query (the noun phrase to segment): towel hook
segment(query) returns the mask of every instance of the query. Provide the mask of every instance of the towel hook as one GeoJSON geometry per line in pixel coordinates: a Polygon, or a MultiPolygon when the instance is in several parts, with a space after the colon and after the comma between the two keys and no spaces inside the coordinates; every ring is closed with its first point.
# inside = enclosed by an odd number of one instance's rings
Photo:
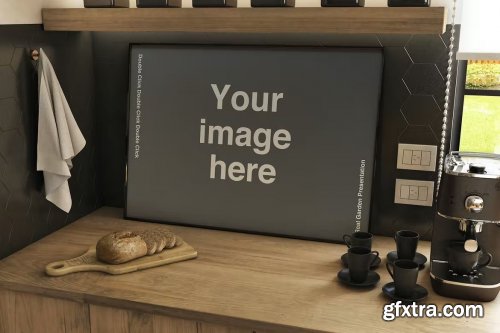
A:
{"type": "Polygon", "coordinates": [[[34,61],[38,61],[39,57],[39,51],[37,49],[33,49],[31,52],[31,57],[34,61]]]}
{"type": "Polygon", "coordinates": [[[34,62],[32,63],[34,67],[35,71],[38,71],[39,61],[38,62],[40,54],[38,50],[36,49],[32,49],[31,52],[31,58],[34,62]]]}

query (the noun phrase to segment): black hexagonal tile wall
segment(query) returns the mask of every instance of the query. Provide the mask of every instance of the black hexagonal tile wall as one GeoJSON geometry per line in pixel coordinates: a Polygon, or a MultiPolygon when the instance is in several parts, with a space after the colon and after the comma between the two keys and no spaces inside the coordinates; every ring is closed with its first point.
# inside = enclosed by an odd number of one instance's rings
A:
{"type": "MultiPolygon", "coordinates": [[[[388,214],[390,218],[388,219],[387,224],[387,229],[394,230],[412,230],[418,233],[423,237],[431,235],[432,231],[432,224],[421,222],[428,220],[428,212],[424,210],[414,210],[412,213],[412,218],[410,219],[407,217],[408,213],[406,205],[395,205],[394,209],[388,214]]],[[[396,185],[392,184],[392,188],[396,185]]]]}
{"type": "MultiPolygon", "coordinates": [[[[436,173],[396,169],[398,143],[405,143],[439,145],[440,140],[446,71],[448,64],[448,47],[451,27],[447,25],[447,32],[442,35],[415,35],[408,38],[405,44],[401,44],[405,38],[398,38],[393,42],[386,42],[388,47],[384,49],[385,59],[384,84],[382,95],[382,103],[380,112],[378,152],[374,188],[376,195],[373,200],[371,216],[371,231],[378,234],[393,235],[398,229],[409,229],[419,231],[424,239],[430,239],[434,214],[434,207],[422,207],[394,204],[394,191],[386,188],[394,188],[396,178],[436,181],[436,173]],[[389,71],[397,72],[401,64],[393,63],[397,61],[402,62],[402,57],[393,57],[404,49],[411,63],[404,75],[385,75],[389,71]],[[408,90],[401,90],[398,86],[401,80],[408,90]],[[395,43],[399,51],[392,50],[395,43]]],[[[456,30],[456,41],[459,37],[459,26],[456,30]]],[[[379,38],[382,42],[385,38],[379,38]]],[[[452,94],[454,88],[452,83],[452,94]]]]}
{"type": "Polygon", "coordinates": [[[34,229],[31,223],[32,222],[31,218],[29,214],[25,214],[24,216],[21,216],[16,219],[16,223],[12,223],[10,238],[10,251],[14,252],[19,250],[27,244],[31,243],[33,237],[34,229]]]}
{"type": "Polygon", "coordinates": [[[0,66],[7,65],[9,65],[11,61],[14,50],[14,48],[12,44],[8,43],[4,43],[0,44],[0,66]]]}
{"type": "Polygon", "coordinates": [[[29,52],[26,50],[22,48],[16,48],[13,54],[12,59],[10,65],[14,72],[18,73],[23,63],[23,62],[27,62],[30,61],[29,58],[29,52]]]}
{"type": "Polygon", "coordinates": [[[16,189],[11,193],[5,210],[7,213],[16,224],[20,221],[25,219],[25,217],[29,215],[29,211],[31,204],[31,197],[25,193],[29,191],[16,189]]]}
{"type": "Polygon", "coordinates": [[[433,95],[437,96],[443,93],[445,88],[445,81],[440,72],[435,64],[413,64],[403,78],[409,89],[412,94],[416,94],[433,95]]]}
{"type": "Polygon", "coordinates": [[[12,221],[9,217],[5,215],[5,213],[0,210],[0,222],[1,220],[0,227],[0,258],[2,258],[11,253],[10,248],[10,237],[11,233],[12,221]]]}
{"type": "Polygon", "coordinates": [[[387,64],[384,69],[384,77],[390,76],[391,78],[395,76],[399,79],[405,75],[405,74],[413,64],[411,59],[405,49],[401,47],[386,47],[384,50],[384,60],[387,64]]]}
{"type": "Polygon", "coordinates": [[[428,125],[408,125],[405,129],[401,134],[399,138],[399,143],[417,143],[427,145],[435,145],[438,143],[432,131],[428,125]]]}
{"type": "Polygon", "coordinates": [[[385,47],[404,47],[412,37],[412,35],[408,34],[381,34],[383,35],[378,35],[378,39],[381,45],[385,47]]]}
{"type": "Polygon", "coordinates": [[[9,201],[10,196],[10,192],[7,187],[4,183],[0,181],[0,210],[5,210],[9,201]]]}
{"type": "Polygon", "coordinates": [[[5,66],[0,66],[0,99],[10,98],[16,95],[16,79],[15,74],[9,64],[5,66]]]}
{"type": "Polygon", "coordinates": [[[414,63],[428,63],[435,64],[439,58],[443,53],[447,54],[447,48],[444,42],[439,35],[414,35],[408,42],[405,48],[408,52],[411,58],[414,63]]]}
{"type": "Polygon", "coordinates": [[[6,98],[0,100],[0,131],[5,131],[18,128],[20,124],[21,111],[18,105],[16,100],[13,98],[6,98]]]}
{"type": "Polygon", "coordinates": [[[7,162],[5,158],[0,153],[0,180],[4,178],[6,174],[6,170],[7,162]]]}
{"type": "Polygon", "coordinates": [[[411,95],[405,102],[402,108],[402,112],[406,119],[409,125],[427,125],[431,123],[437,115],[438,116],[441,112],[441,111],[435,100],[433,96],[429,95],[411,95]]]}
{"type": "Polygon", "coordinates": [[[43,175],[36,171],[36,122],[37,116],[36,99],[37,83],[35,69],[29,56],[31,48],[39,48],[42,44],[47,52],[56,59],[69,59],[78,54],[78,67],[67,64],[57,64],[57,72],[61,80],[65,82],[64,91],[73,96],[81,94],[82,88],[86,93],[86,98],[72,99],[71,105],[73,113],[89,143],[95,143],[95,114],[93,100],[93,67],[91,41],[89,34],[75,33],[45,33],[40,26],[20,25],[18,26],[0,26],[0,259],[101,206],[100,191],[95,188],[95,170],[96,158],[94,154],[83,154],[74,162],[89,169],[78,178],[72,181],[72,193],[75,203],[70,214],[64,213],[45,199],[43,192],[43,175]],[[91,200],[79,200],[84,196],[91,200]]]}
{"type": "Polygon", "coordinates": [[[25,138],[17,128],[6,131],[0,132],[0,154],[6,159],[8,163],[8,167],[11,167],[13,169],[21,170],[20,168],[25,166],[25,161],[26,163],[28,153],[27,148],[25,144],[25,138]]]}

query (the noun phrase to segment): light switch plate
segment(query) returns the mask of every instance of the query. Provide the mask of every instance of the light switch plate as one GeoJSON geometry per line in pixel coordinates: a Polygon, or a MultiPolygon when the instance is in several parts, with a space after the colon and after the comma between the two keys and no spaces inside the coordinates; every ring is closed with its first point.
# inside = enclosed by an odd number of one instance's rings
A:
{"type": "Polygon", "coordinates": [[[397,168],[402,169],[422,171],[429,171],[434,172],[436,169],[437,146],[433,145],[426,145],[406,144],[400,143],[398,146],[398,151],[397,168]]]}
{"type": "Polygon", "coordinates": [[[424,181],[404,179],[396,179],[395,194],[395,198],[394,202],[400,204],[414,205],[425,206],[433,206],[434,182],[432,181],[424,181]]]}

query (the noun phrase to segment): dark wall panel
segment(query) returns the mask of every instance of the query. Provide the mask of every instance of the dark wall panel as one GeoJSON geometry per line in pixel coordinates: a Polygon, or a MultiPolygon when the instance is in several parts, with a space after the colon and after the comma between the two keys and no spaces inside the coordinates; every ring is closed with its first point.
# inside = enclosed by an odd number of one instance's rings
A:
{"type": "Polygon", "coordinates": [[[395,178],[407,178],[421,180],[435,180],[437,176],[433,173],[396,170],[397,143],[430,144],[438,145],[439,141],[447,62],[447,48],[450,26],[445,35],[327,35],[295,34],[291,35],[177,34],[153,33],[94,33],[94,49],[97,80],[96,84],[100,141],[104,201],[106,205],[122,207],[124,195],[123,191],[126,147],[124,137],[126,128],[128,68],[128,52],[130,43],[175,43],[269,45],[354,46],[375,47],[384,47],[384,71],[383,92],[380,111],[379,139],[371,221],[371,230],[376,233],[390,235],[397,229],[410,228],[421,232],[426,238],[430,237],[434,208],[393,204],[395,178]]]}
{"type": "MultiPolygon", "coordinates": [[[[433,145],[440,146],[440,141],[445,92],[445,87],[448,63],[448,49],[451,26],[444,35],[416,35],[398,39],[384,45],[385,60],[383,90],[379,123],[379,137],[373,201],[371,219],[371,231],[376,234],[393,235],[397,230],[408,229],[418,231],[425,239],[430,239],[435,210],[435,206],[429,207],[394,204],[395,178],[431,181],[437,182],[437,173],[396,169],[397,159],[398,143],[433,145]]],[[[453,108],[453,95],[456,69],[454,65],[450,101],[450,111],[453,108]]],[[[456,40],[458,40],[459,27],[457,27],[456,40]]],[[[450,112],[449,125],[452,116],[450,112]]],[[[448,127],[448,138],[450,132],[448,127]]]]}
{"type": "Polygon", "coordinates": [[[94,83],[92,51],[92,35],[88,33],[44,32],[40,25],[22,25],[0,26],[0,258],[12,253],[55,230],[94,210],[102,204],[96,169],[97,154],[96,129],[95,131],[96,112],[94,97],[94,83]],[[72,177],[69,182],[73,200],[73,207],[70,213],[66,214],[46,200],[43,193],[43,175],[36,171],[37,99],[37,78],[34,65],[30,57],[30,49],[40,47],[44,49],[51,60],[75,117],[87,141],[87,146],[73,161],[72,177]]]}

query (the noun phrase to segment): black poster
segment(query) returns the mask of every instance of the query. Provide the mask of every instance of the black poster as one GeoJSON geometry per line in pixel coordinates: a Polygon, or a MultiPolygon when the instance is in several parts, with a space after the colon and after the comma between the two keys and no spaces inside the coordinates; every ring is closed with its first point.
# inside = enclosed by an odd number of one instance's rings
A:
{"type": "Polygon", "coordinates": [[[339,241],[344,233],[368,230],[371,188],[383,59],[380,49],[277,47],[250,47],[139,45],[131,48],[126,217],[130,218],[335,241],[339,241]]]}

